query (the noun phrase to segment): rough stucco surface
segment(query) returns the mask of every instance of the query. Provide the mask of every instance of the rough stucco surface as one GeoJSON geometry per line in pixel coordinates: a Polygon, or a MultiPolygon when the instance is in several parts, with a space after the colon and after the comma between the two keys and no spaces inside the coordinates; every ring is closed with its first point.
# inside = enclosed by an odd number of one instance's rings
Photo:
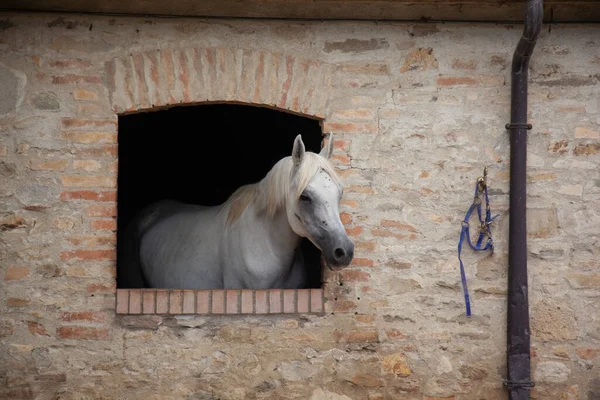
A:
{"type": "MultiPolygon", "coordinates": [[[[504,399],[505,347],[509,139],[503,128],[509,117],[510,61],[521,27],[461,24],[422,25],[357,22],[278,22],[184,19],[157,19],[5,14],[0,19],[1,94],[23,92],[23,99],[3,98],[0,102],[1,247],[0,334],[0,398],[123,399],[438,399],[455,400],[504,399]],[[175,103],[207,100],[259,103],[324,118],[324,131],[336,133],[335,162],[347,184],[343,206],[344,220],[357,245],[355,263],[345,271],[326,274],[327,315],[224,317],[114,316],[116,113],[175,103]],[[456,253],[460,222],[472,198],[472,186],[485,164],[490,167],[491,203],[501,215],[494,228],[496,249],[493,255],[464,252],[473,303],[473,318],[465,318],[456,253]]],[[[538,383],[532,394],[535,399],[600,399],[600,119],[600,27],[591,25],[545,26],[531,64],[528,201],[532,374],[538,383]]]]}

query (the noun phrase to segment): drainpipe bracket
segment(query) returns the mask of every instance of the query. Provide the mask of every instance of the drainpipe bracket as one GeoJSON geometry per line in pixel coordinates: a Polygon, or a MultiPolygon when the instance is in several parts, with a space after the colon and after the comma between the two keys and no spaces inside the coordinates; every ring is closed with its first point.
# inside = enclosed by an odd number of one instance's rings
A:
{"type": "Polygon", "coordinates": [[[523,129],[531,130],[532,128],[532,124],[520,123],[508,123],[504,126],[506,130],[523,129]]]}
{"type": "Polygon", "coordinates": [[[535,382],[531,381],[511,381],[505,380],[503,383],[506,388],[511,389],[529,388],[533,388],[535,386],[535,382]]]}

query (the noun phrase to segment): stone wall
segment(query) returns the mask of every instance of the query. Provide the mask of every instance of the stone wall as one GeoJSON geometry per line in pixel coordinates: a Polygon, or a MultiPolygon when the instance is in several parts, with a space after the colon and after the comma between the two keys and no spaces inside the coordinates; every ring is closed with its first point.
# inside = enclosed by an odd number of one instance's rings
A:
{"type": "MultiPolygon", "coordinates": [[[[5,14],[0,17],[0,149],[1,200],[0,397],[52,399],[247,399],[504,399],[507,262],[509,139],[503,125],[509,120],[510,61],[522,27],[475,24],[428,24],[123,18],[73,15],[5,14]],[[117,113],[202,101],[230,101],[266,105],[323,119],[323,131],[336,133],[335,162],[347,185],[343,203],[343,219],[356,244],[356,257],[351,268],[326,275],[327,314],[249,316],[115,316],[115,250],[117,113]],[[491,255],[465,251],[464,258],[472,297],[473,317],[465,317],[456,250],[461,220],[472,199],[473,184],[486,164],[490,170],[492,208],[502,214],[494,228],[496,251],[491,255]]],[[[528,209],[529,257],[533,376],[537,384],[531,396],[540,399],[600,399],[600,171],[600,27],[596,25],[545,25],[531,63],[528,209]]]]}

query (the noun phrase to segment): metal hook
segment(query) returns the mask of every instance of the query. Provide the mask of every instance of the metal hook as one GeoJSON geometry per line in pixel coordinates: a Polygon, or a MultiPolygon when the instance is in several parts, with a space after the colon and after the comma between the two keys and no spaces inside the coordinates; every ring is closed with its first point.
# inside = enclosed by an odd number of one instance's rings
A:
{"type": "Polygon", "coordinates": [[[487,185],[488,166],[485,166],[483,172],[483,176],[477,179],[478,189],[479,192],[483,192],[485,189],[487,185]]]}

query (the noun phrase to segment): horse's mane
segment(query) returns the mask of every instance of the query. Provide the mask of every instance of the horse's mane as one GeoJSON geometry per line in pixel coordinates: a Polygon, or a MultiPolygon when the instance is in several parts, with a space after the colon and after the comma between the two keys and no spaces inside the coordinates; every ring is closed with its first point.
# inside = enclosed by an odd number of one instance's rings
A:
{"type": "Polygon", "coordinates": [[[262,180],[254,184],[245,185],[237,189],[230,197],[224,205],[229,205],[229,212],[227,220],[228,225],[233,223],[240,217],[251,202],[256,203],[259,211],[264,211],[268,217],[273,217],[285,204],[292,182],[297,183],[297,189],[294,195],[297,200],[308,184],[320,170],[324,170],[333,180],[337,185],[341,186],[341,180],[335,171],[333,165],[325,158],[308,151],[304,153],[302,162],[292,178],[293,166],[292,157],[288,156],[278,161],[262,180]]]}

